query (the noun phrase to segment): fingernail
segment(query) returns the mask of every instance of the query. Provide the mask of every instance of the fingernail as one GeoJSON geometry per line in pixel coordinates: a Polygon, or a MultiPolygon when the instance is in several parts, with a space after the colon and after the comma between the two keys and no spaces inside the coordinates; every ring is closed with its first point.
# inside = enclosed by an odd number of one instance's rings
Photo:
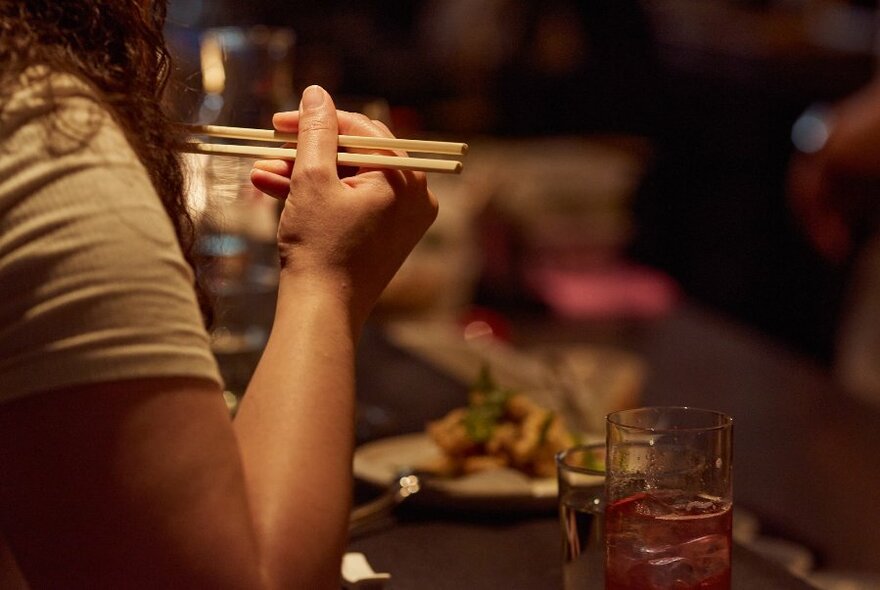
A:
{"type": "Polygon", "coordinates": [[[324,92],[322,88],[316,85],[312,85],[305,89],[302,96],[300,108],[303,110],[318,108],[324,103],[324,92]]]}

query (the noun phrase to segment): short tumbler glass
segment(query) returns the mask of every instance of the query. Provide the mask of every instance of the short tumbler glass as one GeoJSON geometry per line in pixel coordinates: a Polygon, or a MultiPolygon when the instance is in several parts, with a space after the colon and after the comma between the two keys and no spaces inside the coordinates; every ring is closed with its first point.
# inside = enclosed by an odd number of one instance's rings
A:
{"type": "Polygon", "coordinates": [[[732,418],[719,412],[686,407],[648,407],[617,412],[607,415],[606,513],[605,518],[606,561],[605,566],[606,590],[730,590],[730,578],[732,511],[732,418]]]}
{"type": "Polygon", "coordinates": [[[564,589],[569,590],[603,590],[604,549],[603,526],[605,503],[604,474],[606,444],[602,442],[576,446],[560,452],[556,455],[559,496],[559,516],[562,533],[564,589]]]}

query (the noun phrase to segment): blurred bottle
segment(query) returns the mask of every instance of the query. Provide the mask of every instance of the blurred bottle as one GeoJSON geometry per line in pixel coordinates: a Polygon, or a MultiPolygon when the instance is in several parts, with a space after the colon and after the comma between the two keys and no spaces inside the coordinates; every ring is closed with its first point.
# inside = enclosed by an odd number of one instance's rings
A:
{"type": "Polygon", "coordinates": [[[195,115],[195,122],[253,127],[270,127],[272,115],[278,111],[295,109],[298,103],[293,81],[296,36],[291,28],[249,27],[226,27],[212,28],[203,32],[200,39],[200,60],[203,95],[200,107],[195,115]]]}
{"type": "MultiPolygon", "coordinates": [[[[273,318],[278,272],[276,235],[280,203],[254,189],[249,179],[253,159],[222,156],[191,155],[186,158],[190,168],[189,203],[199,228],[198,252],[202,261],[199,274],[213,300],[216,318],[211,333],[213,349],[232,400],[242,396],[267,338],[273,318]]],[[[185,83],[190,95],[178,110],[184,122],[271,129],[273,113],[295,109],[299,101],[294,86],[295,33],[290,28],[252,27],[209,27],[197,33],[189,31],[176,36],[182,47],[188,48],[189,64],[198,68],[185,83]]]]}

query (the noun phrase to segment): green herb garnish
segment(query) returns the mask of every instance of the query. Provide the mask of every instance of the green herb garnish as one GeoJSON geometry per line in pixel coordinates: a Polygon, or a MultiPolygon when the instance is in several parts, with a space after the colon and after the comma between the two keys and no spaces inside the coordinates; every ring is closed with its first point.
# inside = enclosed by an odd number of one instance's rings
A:
{"type": "Polygon", "coordinates": [[[538,446],[542,446],[546,442],[548,433],[551,426],[553,422],[555,414],[551,411],[548,411],[542,423],[541,428],[539,434],[538,442],[538,446]]]}
{"type": "Polygon", "coordinates": [[[463,420],[468,437],[476,443],[485,443],[490,439],[498,422],[502,419],[506,411],[506,404],[512,395],[511,391],[499,388],[492,377],[488,365],[484,364],[477,379],[471,388],[470,401],[466,414],[463,420]]]}

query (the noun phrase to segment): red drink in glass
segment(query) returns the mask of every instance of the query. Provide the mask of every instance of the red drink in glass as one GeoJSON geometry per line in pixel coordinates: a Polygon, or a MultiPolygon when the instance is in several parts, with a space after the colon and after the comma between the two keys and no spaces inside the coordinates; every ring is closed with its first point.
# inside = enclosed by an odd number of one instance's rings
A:
{"type": "Polygon", "coordinates": [[[640,492],[619,500],[607,507],[605,527],[606,539],[606,590],[730,590],[730,572],[732,515],[730,502],[707,496],[672,490],[657,490],[649,492],[640,492]]]}

